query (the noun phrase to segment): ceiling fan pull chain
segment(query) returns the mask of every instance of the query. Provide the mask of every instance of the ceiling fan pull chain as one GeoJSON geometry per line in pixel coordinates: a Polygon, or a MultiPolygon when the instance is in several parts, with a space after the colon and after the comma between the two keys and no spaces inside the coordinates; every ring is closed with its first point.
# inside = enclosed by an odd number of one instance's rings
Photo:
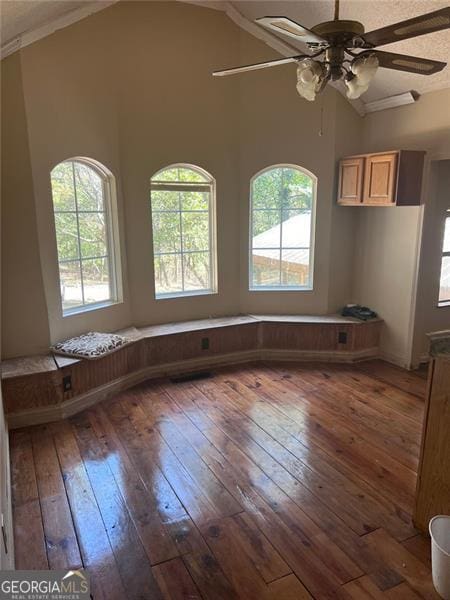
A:
{"type": "Polygon", "coordinates": [[[322,95],[321,103],[322,103],[320,111],[320,126],[318,134],[320,138],[321,137],[323,136],[323,119],[324,109],[323,104],[324,100],[322,95]]]}

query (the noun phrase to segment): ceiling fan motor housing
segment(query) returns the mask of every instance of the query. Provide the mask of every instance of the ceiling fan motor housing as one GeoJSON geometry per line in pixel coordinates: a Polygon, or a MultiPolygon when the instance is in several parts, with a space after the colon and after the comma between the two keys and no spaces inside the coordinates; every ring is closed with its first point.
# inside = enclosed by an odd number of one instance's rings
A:
{"type": "MultiPolygon", "coordinates": [[[[333,21],[329,21],[318,24],[311,28],[312,31],[326,40],[328,44],[335,46],[352,46],[353,39],[363,35],[365,31],[364,26],[360,22],[349,20],[335,20],[333,21]]],[[[316,47],[320,44],[310,44],[316,47]]]]}
{"type": "Polygon", "coordinates": [[[330,76],[332,80],[336,80],[342,77],[342,64],[344,60],[345,56],[343,47],[333,46],[329,46],[325,51],[325,63],[328,64],[330,76]]]}

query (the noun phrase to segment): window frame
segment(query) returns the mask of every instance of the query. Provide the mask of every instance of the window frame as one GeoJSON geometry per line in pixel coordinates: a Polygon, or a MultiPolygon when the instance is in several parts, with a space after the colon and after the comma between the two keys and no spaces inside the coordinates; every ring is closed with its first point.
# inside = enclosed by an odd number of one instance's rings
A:
{"type": "MultiPolygon", "coordinates": [[[[311,292],[314,288],[315,239],[316,217],[317,191],[317,177],[309,170],[301,166],[289,163],[281,163],[268,166],[262,169],[253,175],[250,181],[249,206],[249,242],[248,246],[249,250],[248,257],[248,292],[311,292]],[[271,286],[254,286],[253,281],[253,217],[254,213],[253,206],[253,185],[255,180],[266,172],[281,168],[294,169],[308,176],[312,182],[312,200],[311,213],[310,234],[309,259],[309,270],[308,285],[300,286],[289,286],[285,285],[271,286]]],[[[282,228],[280,226],[280,246],[276,248],[264,248],[264,250],[276,250],[280,252],[280,259],[283,248],[281,244],[282,228]]],[[[280,207],[281,214],[284,207],[280,207]]],[[[280,261],[280,274],[281,272],[281,259],[280,261]]]]}
{"type": "Polygon", "coordinates": [[[447,219],[450,224],[450,208],[447,208],[444,212],[443,225],[442,229],[441,242],[441,251],[440,253],[441,257],[439,273],[438,299],[437,308],[450,307],[450,295],[447,299],[441,300],[439,299],[440,295],[441,283],[442,269],[443,261],[444,257],[450,257],[450,250],[444,251],[445,234],[447,219]]]}
{"type": "Polygon", "coordinates": [[[50,172],[50,182],[52,193],[52,209],[53,213],[58,274],[58,291],[63,318],[78,314],[109,307],[123,302],[122,275],[119,239],[119,231],[117,201],[115,177],[104,165],[92,158],[76,156],[65,159],[54,165],[50,172]],[[106,248],[107,252],[105,257],[108,262],[110,296],[108,300],[96,302],[84,302],[84,290],[82,268],[83,259],[81,255],[81,247],[78,229],[78,238],[79,258],[60,262],[56,231],[56,220],[55,215],[66,212],[72,212],[77,215],[77,225],[78,223],[78,215],[85,211],[79,211],[76,199],[76,186],[74,181],[75,211],[55,211],[53,196],[52,174],[55,168],[64,163],[80,163],[93,170],[101,178],[103,197],[105,220],[106,248]],[[61,288],[60,264],[66,262],[74,262],[78,260],[80,265],[80,277],[83,303],[64,310],[61,288]]]}
{"type": "MultiPolygon", "coordinates": [[[[152,240],[154,299],[158,300],[182,298],[187,297],[213,295],[218,293],[217,272],[217,230],[216,207],[216,180],[209,172],[199,166],[188,163],[175,163],[163,167],[154,173],[150,179],[150,209],[152,240]],[[155,253],[153,237],[153,215],[152,192],[155,189],[170,191],[203,191],[208,190],[209,194],[208,222],[209,226],[209,275],[210,285],[209,289],[193,290],[184,290],[175,292],[157,293],[156,288],[155,265],[155,257],[164,254],[168,256],[169,252],[155,253]],[[190,182],[154,181],[155,177],[166,171],[180,168],[188,169],[196,172],[208,181],[188,183],[190,182]]],[[[180,252],[172,253],[181,255],[183,283],[184,277],[183,256],[191,251],[183,251],[183,237],[182,230],[180,230],[180,252]]],[[[178,209],[166,211],[180,215],[185,211],[178,209]]]]}

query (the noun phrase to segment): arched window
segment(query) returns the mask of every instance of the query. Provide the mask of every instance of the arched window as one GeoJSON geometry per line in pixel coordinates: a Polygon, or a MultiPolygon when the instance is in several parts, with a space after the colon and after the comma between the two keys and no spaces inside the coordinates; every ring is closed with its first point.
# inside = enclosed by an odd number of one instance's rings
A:
{"type": "Polygon", "coordinates": [[[212,293],[216,292],[215,266],[216,262],[215,249],[215,190],[214,179],[206,172],[196,166],[180,164],[170,166],[161,170],[151,178],[151,206],[153,237],[155,292],[156,298],[212,293]]]}
{"type": "Polygon", "coordinates": [[[446,306],[450,305],[450,208],[445,212],[444,221],[444,230],[442,248],[441,273],[440,276],[439,299],[438,305],[442,306],[446,306]]]}
{"type": "Polygon", "coordinates": [[[250,290],[301,290],[312,289],[314,221],[316,190],[316,179],[313,175],[297,166],[285,165],[277,165],[266,169],[254,176],[251,182],[250,217],[250,247],[249,284],[250,290]]]}
{"type": "Polygon", "coordinates": [[[60,163],[51,171],[51,180],[59,269],[62,306],[64,315],[113,303],[119,301],[118,278],[116,273],[117,253],[115,243],[113,211],[114,178],[104,167],[93,161],[82,158],[73,158],[60,163]]]}

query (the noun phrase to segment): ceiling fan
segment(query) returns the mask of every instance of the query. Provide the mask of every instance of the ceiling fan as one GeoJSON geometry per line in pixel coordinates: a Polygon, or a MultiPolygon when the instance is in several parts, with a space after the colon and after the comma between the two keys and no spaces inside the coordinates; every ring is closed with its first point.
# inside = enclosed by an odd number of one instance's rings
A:
{"type": "Polygon", "coordinates": [[[255,22],[277,33],[286,35],[298,41],[305,42],[312,54],[301,54],[290,57],[213,72],[213,76],[222,76],[271,67],[293,62],[297,63],[297,91],[304,98],[311,101],[323,90],[329,81],[343,79],[347,87],[347,98],[352,99],[358,98],[366,91],[379,66],[386,68],[426,75],[430,75],[442,70],[448,63],[383,51],[375,49],[379,46],[450,28],[450,7],[445,8],[394,24],[366,33],[363,24],[354,20],[339,20],[339,0],[335,0],[335,11],[334,20],[321,23],[309,29],[284,16],[278,16],[257,18],[255,22]]]}

